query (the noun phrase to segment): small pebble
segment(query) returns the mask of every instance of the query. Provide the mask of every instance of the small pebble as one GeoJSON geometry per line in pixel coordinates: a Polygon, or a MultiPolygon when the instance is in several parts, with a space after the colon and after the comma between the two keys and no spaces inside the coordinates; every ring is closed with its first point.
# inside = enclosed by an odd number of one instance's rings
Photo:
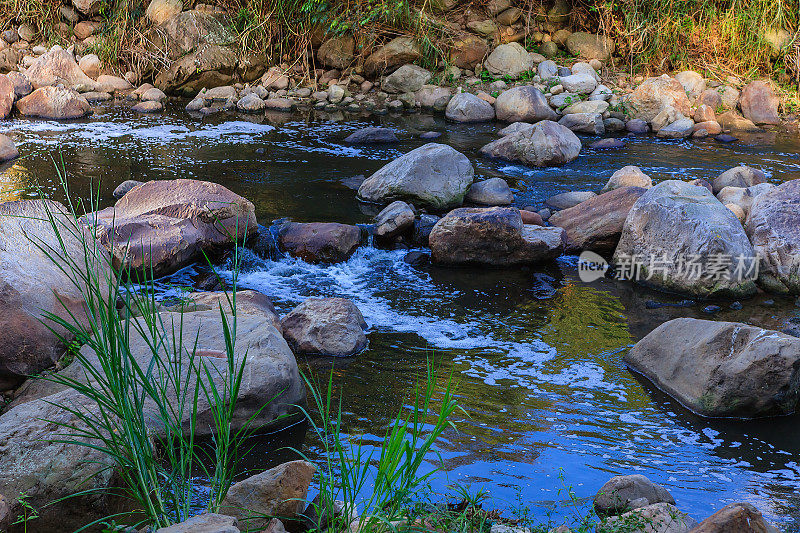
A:
{"type": "Polygon", "coordinates": [[[441,132],[429,131],[427,132],[423,132],[420,136],[421,139],[434,139],[439,137],[442,135],[441,132]]]}
{"type": "Polygon", "coordinates": [[[732,136],[733,135],[725,134],[720,134],[715,137],[715,141],[722,143],[732,143],[738,140],[737,138],[732,136]]]}
{"type": "Polygon", "coordinates": [[[775,304],[774,300],[770,299],[762,301],[762,305],[769,306],[771,306],[775,304]]]}
{"type": "Polygon", "coordinates": [[[730,309],[735,310],[740,310],[744,307],[743,306],[740,302],[736,301],[730,304],[730,309]]]}
{"type": "Polygon", "coordinates": [[[703,312],[709,314],[714,314],[720,311],[721,307],[717,305],[709,305],[703,308],[703,312]]]}

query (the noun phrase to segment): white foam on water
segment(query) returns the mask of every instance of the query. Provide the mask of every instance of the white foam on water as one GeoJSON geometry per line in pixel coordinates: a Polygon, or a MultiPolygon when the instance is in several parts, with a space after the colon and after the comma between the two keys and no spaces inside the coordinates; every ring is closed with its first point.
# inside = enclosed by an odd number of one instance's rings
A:
{"type": "Polygon", "coordinates": [[[274,126],[236,120],[214,125],[198,124],[198,128],[191,128],[183,123],[166,123],[142,119],[135,121],[123,122],[95,121],[80,123],[73,122],[16,120],[0,127],[0,132],[22,134],[22,143],[47,144],[55,143],[71,145],[87,143],[94,144],[113,139],[136,141],[144,141],[148,144],[172,144],[176,142],[198,140],[196,139],[223,141],[227,143],[248,143],[255,142],[259,136],[275,130],[274,126]]]}
{"type": "MultiPolygon", "coordinates": [[[[525,342],[508,341],[493,334],[493,329],[504,326],[498,318],[447,305],[459,293],[436,285],[427,274],[414,269],[402,260],[406,251],[386,251],[363,246],[348,261],[331,265],[313,265],[297,259],[286,258],[276,261],[258,259],[250,255],[245,259],[248,264],[239,274],[239,286],[258,290],[268,295],[280,309],[287,311],[307,297],[344,297],[352,300],[360,309],[371,330],[416,334],[432,348],[462,351],[454,359],[469,368],[465,372],[490,384],[496,384],[501,381],[515,383],[533,392],[541,392],[537,384],[559,385],[583,389],[597,389],[621,393],[622,385],[606,382],[603,368],[592,362],[580,362],[559,369],[546,364],[558,355],[556,350],[533,335],[525,342]]],[[[230,278],[232,271],[223,273],[230,278]]]]}

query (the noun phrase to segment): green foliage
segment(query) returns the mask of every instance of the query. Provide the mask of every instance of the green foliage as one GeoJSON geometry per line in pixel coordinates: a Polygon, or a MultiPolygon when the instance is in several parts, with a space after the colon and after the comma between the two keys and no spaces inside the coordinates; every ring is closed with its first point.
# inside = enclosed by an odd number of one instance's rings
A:
{"type": "Polygon", "coordinates": [[[433,359],[429,359],[426,380],[417,385],[410,408],[406,414],[402,408],[386,430],[381,444],[376,447],[366,446],[359,437],[346,435],[342,426],[342,397],[336,399],[332,371],[324,392],[315,380],[304,375],[304,379],[310,392],[314,412],[301,408],[323,449],[323,460],[317,471],[320,497],[315,503],[317,516],[334,516],[335,500],[344,501],[343,517],[359,516],[357,528],[382,529],[390,522],[401,518],[436,470],[421,474],[420,470],[436,441],[448,427],[455,428],[450,419],[457,407],[452,375],[446,377],[443,387],[439,391],[438,378],[433,359]]]}
{"type": "MultiPolygon", "coordinates": [[[[229,316],[220,305],[220,318],[226,347],[224,369],[206,363],[197,353],[198,338],[184,337],[182,312],[175,321],[165,320],[157,312],[152,270],[139,275],[138,291],[120,282],[131,277],[129,266],[115,272],[111,264],[111,258],[93,234],[86,235],[73,203],[69,203],[69,213],[53,213],[47,203],[47,219],[61,246],[53,247],[32,237],[32,243],[70,278],[75,289],[81,293],[87,320],[78,319],[65,304],[63,315],[47,313],[43,322],[65,341],[76,337],[98,357],[96,363],[75,349],[73,365],[81,365],[84,379],[76,379],[55,372],[44,378],[77,392],[83,400],[58,406],[73,415],[74,423],[52,421],[63,430],[57,441],[90,448],[108,457],[122,482],[121,492],[136,504],[136,514],[143,513],[147,523],[157,528],[181,521],[191,515],[197,496],[192,479],[199,473],[211,480],[208,510],[217,511],[228,490],[252,422],[258,412],[237,431],[232,426],[247,357],[234,358],[237,325],[235,283],[226,305],[233,311],[229,316]],[[212,444],[210,451],[196,440],[201,401],[210,407],[212,444]],[[140,336],[149,351],[149,363],[139,363],[131,350],[132,336],[140,336]],[[83,248],[83,258],[77,259],[67,252],[67,240],[79,243],[83,248]]],[[[69,194],[64,171],[56,167],[67,198],[69,194]]],[[[234,271],[238,266],[238,253],[234,259],[234,271]]]]}
{"type": "Polygon", "coordinates": [[[32,506],[28,500],[28,496],[27,491],[19,495],[16,500],[20,507],[22,512],[12,524],[13,525],[22,525],[24,533],[27,533],[28,529],[28,522],[35,520],[39,517],[36,509],[32,506]]]}

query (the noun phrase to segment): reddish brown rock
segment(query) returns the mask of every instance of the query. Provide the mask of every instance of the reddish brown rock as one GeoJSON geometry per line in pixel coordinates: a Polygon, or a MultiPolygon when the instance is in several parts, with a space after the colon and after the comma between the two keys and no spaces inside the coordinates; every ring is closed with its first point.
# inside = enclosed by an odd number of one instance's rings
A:
{"type": "Polygon", "coordinates": [[[686,117],[690,113],[690,104],[684,88],[676,79],[664,75],[659,77],[647,79],[635,89],[628,99],[628,104],[633,113],[633,117],[645,120],[649,122],[664,109],[671,106],[686,117]]]}
{"type": "Polygon", "coordinates": [[[453,210],[437,222],[430,234],[429,242],[434,262],[449,265],[476,265],[507,266],[539,263],[554,259],[562,253],[565,242],[565,236],[562,228],[542,227],[530,224],[524,224],[518,208],[493,207],[491,208],[461,208],[453,210]]]}
{"type": "Polygon", "coordinates": [[[1,163],[15,159],[19,156],[19,153],[14,142],[8,137],[6,135],[0,134],[0,163],[1,163]]]}
{"type": "Polygon", "coordinates": [[[152,268],[155,276],[165,275],[183,267],[200,257],[203,251],[212,251],[216,248],[232,245],[236,241],[241,241],[258,229],[253,204],[219,184],[189,179],[149,181],[133,188],[113,206],[87,216],[87,220],[97,222],[99,239],[113,254],[115,268],[129,268],[135,273],[152,268]]]}
{"type": "Polygon", "coordinates": [[[751,82],[744,87],[740,96],[739,103],[745,118],[757,125],[765,125],[763,124],[775,125],[780,123],[780,117],[778,113],[779,98],[775,94],[769,82],[761,80],[757,80],[751,82]]]}
{"type": "Polygon", "coordinates": [[[550,217],[549,222],[553,225],[564,229],[567,236],[567,251],[592,250],[598,252],[609,252],[613,251],[619,240],[628,213],[635,202],[647,189],[640,187],[620,187],[591,198],[573,207],[556,212],[550,217]]]}
{"type": "Polygon", "coordinates": [[[16,102],[17,109],[22,115],[50,119],[74,119],[84,117],[90,113],[90,107],[88,101],[75,91],[68,89],[48,86],[37,89],[27,96],[16,102]]]}
{"type": "Polygon", "coordinates": [[[531,224],[541,226],[545,225],[544,224],[542,217],[539,213],[532,211],[524,210],[520,210],[520,214],[522,218],[523,224],[531,224]]]}
{"type": "Polygon", "coordinates": [[[8,76],[0,74],[0,119],[5,119],[10,115],[15,99],[15,90],[14,85],[8,76]]]}
{"type": "Polygon", "coordinates": [[[752,504],[742,502],[727,505],[700,523],[691,533],[779,533],[776,528],[763,519],[763,515],[752,504]]]}
{"type": "Polygon", "coordinates": [[[87,76],[80,68],[72,54],[65,50],[56,48],[36,58],[31,65],[24,73],[30,81],[34,89],[61,84],[68,88],[83,87],[92,89],[96,86],[96,82],[87,76]]]}
{"type": "Polygon", "coordinates": [[[460,68],[471,69],[475,67],[478,63],[482,61],[488,52],[488,47],[487,42],[475,35],[471,34],[467,34],[455,40],[450,51],[450,60],[453,65],[460,68]]]}
{"type": "Polygon", "coordinates": [[[337,223],[296,223],[290,222],[281,226],[278,235],[278,240],[281,250],[310,263],[333,263],[345,261],[353,254],[360,244],[361,240],[361,230],[356,226],[337,223]]]}

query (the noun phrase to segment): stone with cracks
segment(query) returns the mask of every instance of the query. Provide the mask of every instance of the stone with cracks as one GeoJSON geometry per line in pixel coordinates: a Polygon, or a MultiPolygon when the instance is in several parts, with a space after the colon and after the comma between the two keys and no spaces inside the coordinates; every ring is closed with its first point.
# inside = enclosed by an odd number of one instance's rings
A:
{"type": "Polygon", "coordinates": [[[535,124],[530,128],[505,136],[482,147],[480,151],[483,156],[539,167],[564,164],[577,158],[581,149],[581,143],[577,136],[567,128],[555,122],[545,120],[535,124]]]}
{"type": "Polygon", "coordinates": [[[74,90],[58,87],[47,86],[35,90],[27,96],[17,101],[16,106],[21,115],[50,119],[74,119],[83,117],[89,114],[91,110],[89,102],[74,90]]]}
{"type": "Polygon", "coordinates": [[[542,92],[531,86],[521,86],[504,91],[497,98],[495,102],[495,111],[497,115],[497,119],[506,122],[537,122],[543,120],[550,120],[554,121],[558,119],[557,113],[551,108],[542,92]]]}
{"type": "Polygon", "coordinates": [[[365,332],[367,325],[360,311],[352,301],[342,298],[308,298],[284,317],[281,322],[285,338],[297,353],[333,356],[351,356],[360,352],[368,345],[365,332]]]}

